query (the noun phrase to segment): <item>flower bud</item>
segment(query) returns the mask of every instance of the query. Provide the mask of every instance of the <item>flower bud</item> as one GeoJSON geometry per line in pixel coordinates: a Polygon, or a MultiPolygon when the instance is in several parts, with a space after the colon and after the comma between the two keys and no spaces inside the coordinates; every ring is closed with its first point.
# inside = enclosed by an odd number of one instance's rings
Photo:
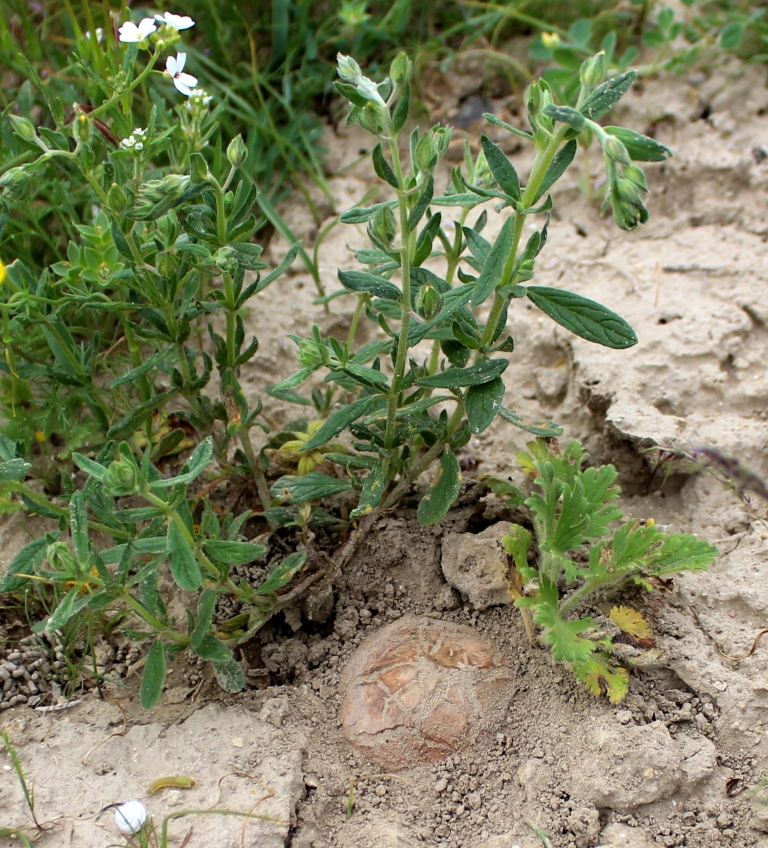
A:
{"type": "Polygon", "coordinates": [[[73,122],[73,126],[72,130],[74,139],[81,143],[88,144],[91,140],[93,136],[93,126],[87,115],[83,112],[78,112],[73,122]]]}
{"type": "Polygon", "coordinates": [[[199,152],[195,152],[190,157],[190,181],[192,185],[198,185],[207,182],[210,176],[208,167],[204,158],[199,152]]]}
{"type": "Polygon", "coordinates": [[[379,107],[375,104],[369,101],[364,107],[359,110],[359,115],[357,119],[362,128],[375,135],[380,135],[384,129],[384,125],[379,107]]]}
{"type": "Polygon", "coordinates": [[[141,486],[139,468],[128,447],[123,443],[120,447],[120,458],[112,462],[108,467],[105,483],[105,487],[113,496],[125,496],[137,493],[141,486]]]}
{"type": "Polygon", "coordinates": [[[438,159],[438,155],[434,139],[431,132],[421,138],[417,144],[414,155],[414,164],[417,171],[430,173],[437,163],[438,159]]]}
{"type": "Polygon", "coordinates": [[[438,160],[442,158],[447,151],[450,144],[451,134],[451,127],[435,126],[430,132],[435,144],[438,160]]]}
{"type": "Polygon", "coordinates": [[[46,557],[51,567],[54,571],[62,572],[66,574],[73,574],[79,571],[76,558],[66,543],[62,541],[57,541],[48,546],[46,552],[46,557]]]}
{"type": "Polygon", "coordinates": [[[28,180],[28,175],[24,165],[11,168],[0,175],[0,188],[19,188],[28,180]]]}
{"type": "Polygon", "coordinates": [[[313,370],[321,366],[324,360],[322,353],[314,339],[309,338],[300,340],[299,346],[298,359],[302,368],[313,370]]]}
{"type": "Polygon", "coordinates": [[[412,64],[405,52],[400,52],[391,63],[389,75],[395,85],[399,89],[401,88],[410,81],[412,73],[412,64]]]}
{"type": "Polygon", "coordinates": [[[601,144],[603,152],[606,158],[619,165],[627,166],[631,164],[631,160],[628,152],[624,144],[616,138],[612,136],[608,136],[601,140],[601,144]]]}
{"type": "Polygon", "coordinates": [[[116,214],[121,215],[129,208],[130,204],[124,191],[120,185],[113,181],[107,193],[107,204],[110,210],[116,214]]]}
{"type": "Polygon", "coordinates": [[[23,117],[12,114],[8,116],[12,124],[14,132],[17,136],[25,141],[33,143],[37,141],[37,135],[34,125],[27,119],[23,117]]]}
{"type": "Polygon", "coordinates": [[[442,308],[443,304],[443,300],[441,295],[435,288],[430,285],[425,285],[421,287],[417,300],[417,309],[424,318],[429,319],[433,318],[442,308]]]}
{"type": "Polygon", "coordinates": [[[395,217],[392,211],[389,207],[382,207],[377,210],[371,223],[371,229],[373,234],[382,242],[389,245],[393,240],[396,234],[396,224],[395,217]]]}
{"type": "Polygon", "coordinates": [[[581,66],[580,71],[580,80],[583,85],[590,88],[594,88],[601,83],[605,73],[606,58],[604,50],[600,52],[584,61],[581,66]]]}
{"type": "Polygon", "coordinates": [[[357,62],[352,58],[341,53],[337,53],[337,67],[338,75],[345,81],[355,84],[362,79],[362,72],[357,62]]]}
{"type": "Polygon", "coordinates": [[[227,157],[233,167],[240,168],[245,163],[248,153],[246,146],[241,136],[239,134],[229,143],[227,150],[227,157]]]}

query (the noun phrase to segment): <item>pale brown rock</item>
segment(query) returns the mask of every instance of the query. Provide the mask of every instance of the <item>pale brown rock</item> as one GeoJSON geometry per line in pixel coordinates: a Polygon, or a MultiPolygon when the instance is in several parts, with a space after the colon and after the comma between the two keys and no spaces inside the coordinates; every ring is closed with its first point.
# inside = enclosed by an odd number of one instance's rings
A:
{"type": "Polygon", "coordinates": [[[436,619],[407,616],[373,633],[354,653],[342,675],[341,682],[344,694],[341,716],[346,736],[373,761],[389,771],[440,760],[493,730],[503,716],[512,693],[513,671],[472,628],[436,619]]]}

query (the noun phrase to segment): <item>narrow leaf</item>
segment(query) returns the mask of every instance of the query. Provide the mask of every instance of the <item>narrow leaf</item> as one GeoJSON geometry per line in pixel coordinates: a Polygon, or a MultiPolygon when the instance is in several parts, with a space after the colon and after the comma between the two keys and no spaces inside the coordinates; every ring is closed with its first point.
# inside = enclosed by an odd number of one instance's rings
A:
{"type": "Polygon", "coordinates": [[[246,542],[223,540],[206,540],[203,544],[203,551],[211,558],[217,562],[227,565],[248,564],[262,558],[267,550],[265,546],[246,542]]]}
{"type": "Polygon", "coordinates": [[[384,156],[381,143],[377,144],[372,152],[372,160],[375,172],[382,179],[396,189],[400,188],[398,180],[392,168],[387,161],[384,156]]]}
{"type": "Polygon", "coordinates": [[[287,475],[281,478],[271,487],[270,492],[274,497],[292,504],[299,504],[328,497],[348,490],[352,487],[349,482],[318,472],[311,472],[302,476],[293,476],[287,475]]]}
{"type": "Polygon", "coordinates": [[[397,286],[381,277],[367,272],[359,271],[343,271],[339,270],[338,277],[344,287],[357,292],[366,292],[378,297],[398,302],[401,300],[401,292],[397,286]]]}
{"type": "MultiPolygon", "coordinates": [[[[313,450],[325,444],[359,418],[366,414],[375,403],[380,402],[379,398],[375,396],[367,396],[359,399],[344,407],[331,415],[314,435],[302,446],[301,451],[313,450]]],[[[386,376],[382,375],[386,381],[386,376]]]]}
{"type": "Polygon", "coordinates": [[[515,218],[511,215],[506,220],[489,253],[476,284],[471,300],[472,306],[478,306],[488,298],[502,281],[502,273],[507,259],[512,249],[515,232],[515,218]]]}
{"type": "Polygon", "coordinates": [[[202,473],[210,462],[213,452],[213,438],[209,435],[196,448],[185,466],[188,470],[172,478],[156,480],[150,483],[150,487],[154,489],[171,487],[178,484],[188,484],[202,473]]]}
{"type": "Polygon", "coordinates": [[[489,382],[478,386],[472,386],[467,389],[465,400],[465,407],[471,432],[475,434],[481,433],[491,424],[502,405],[505,391],[504,383],[499,376],[489,382]]]}
{"type": "Polygon", "coordinates": [[[168,523],[167,544],[171,573],[176,583],[183,589],[189,591],[195,591],[202,586],[202,577],[200,568],[194,553],[182,532],[174,520],[168,523]]]}
{"type": "Polygon", "coordinates": [[[470,386],[479,386],[490,382],[500,376],[509,364],[508,360],[499,359],[495,360],[482,360],[469,368],[450,368],[440,373],[423,377],[416,381],[416,385],[432,388],[456,388],[470,386]]]}
{"type": "Polygon", "coordinates": [[[588,118],[595,121],[604,116],[621,98],[631,86],[637,75],[636,70],[629,70],[601,84],[588,96],[582,105],[580,111],[588,118]]]}
{"type": "Polygon", "coordinates": [[[481,145],[492,174],[502,190],[516,200],[520,200],[520,187],[519,180],[516,170],[501,149],[485,135],[481,135],[481,145]]]}
{"type": "Polygon", "coordinates": [[[190,643],[193,649],[197,648],[202,642],[205,635],[209,630],[212,621],[216,603],[216,593],[211,589],[206,589],[201,595],[198,603],[197,618],[194,629],[190,635],[190,643]]]}
{"type": "Polygon", "coordinates": [[[560,149],[547,170],[537,193],[532,202],[534,204],[543,196],[562,175],[572,162],[577,150],[577,140],[571,139],[560,149]]]}
{"type": "Polygon", "coordinates": [[[245,685],[245,677],[242,669],[237,661],[233,657],[225,662],[213,662],[213,667],[216,678],[222,688],[227,692],[234,693],[241,691],[245,685]]]}
{"type": "Polygon", "coordinates": [[[295,575],[304,565],[307,559],[307,552],[296,552],[289,555],[278,564],[255,592],[259,595],[265,595],[274,594],[290,582],[295,575]]]}
{"type": "Polygon", "coordinates": [[[637,336],[629,324],[619,316],[596,302],[573,293],[553,288],[532,286],[527,288],[527,296],[534,304],[562,326],[582,338],[613,349],[625,349],[637,343],[637,336]]]}
{"type": "Polygon", "coordinates": [[[419,523],[424,526],[432,525],[443,518],[456,499],[460,488],[462,476],[458,460],[450,449],[446,449],[441,456],[437,474],[418,506],[417,515],[419,523]]]}
{"type": "Polygon", "coordinates": [[[672,152],[669,148],[653,139],[627,128],[608,126],[603,129],[609,134],[617,138],[624,144],[631,159],[638,161],[659,162],[672,157],[672,152]]]}
{"type": "Polygon", "coordinates": [[[374,510],[380,503],[386,487],[386,476],[383,462],[379,460],[364,481],[363,486],[358,505],[351,513],[351,518],[355,519],[368,514],[374,510]]]}
{"type": "Polygon", "coordinates": [[[161,638],[157,638],[152,645],[147,656],[140,689],[140,702],[143,709],[148,710],[156,705],[162,693],[166,675],[166,667],[164,646],[161,638]]]}
{"type": "Polygon", "coordinates": [[[78,560],[83,565],[86,561],[88,556],[88,519],[82,492],[77,490],[73,495],[70,501],[70,516],[69,525],[78,560]]]}

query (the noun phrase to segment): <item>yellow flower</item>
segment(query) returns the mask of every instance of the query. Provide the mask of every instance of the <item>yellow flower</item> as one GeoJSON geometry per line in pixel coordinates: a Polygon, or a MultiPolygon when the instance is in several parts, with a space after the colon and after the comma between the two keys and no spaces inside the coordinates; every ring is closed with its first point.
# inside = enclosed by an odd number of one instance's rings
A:
{"type": "Polygon", "coordinates": [[[542,32],[541,37],[542,42],[545,47],[549,49],[553,49],[559,46],[561,40],[557,33],[542,32]]]}
{"type": "Polygon", "coordinates": [[[1,259],[0,262],[0,285],[4,281],[6,274],[5,266],[2,261],[1,259]]]}

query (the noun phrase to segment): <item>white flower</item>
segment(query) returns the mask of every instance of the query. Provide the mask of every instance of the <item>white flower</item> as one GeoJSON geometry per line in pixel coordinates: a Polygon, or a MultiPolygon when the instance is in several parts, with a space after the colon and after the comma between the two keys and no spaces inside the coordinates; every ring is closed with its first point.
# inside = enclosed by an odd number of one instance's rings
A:
{"type": "Polygon", "coordinates": [[[169,12],[166,12],[161,15],[157,13],[154,17],[156,21],[171,27],[177,30],[181,30],[189,28],[195,25],[194,21],[191,17],[176,15],[169,12]]]}
{"type": "Polygon", "coordinates": [[[198,83],[198,79],[189,74],[183,72],[186,60],[186,53],[178,53],[176,57],[168,57],[164,74],[171,77],[177,90],[186,96],[189,96],[198,83]]]}
{"type": "Polygon", "coordinates": [[[120,43],[138,43],[144,40],[151,34],[156,31],[157,28],[153,19],[145,16],[140,22],[138,26],[129,21],[122,24],[118,31],[120,43]]]}
{"type": "Polygon", "coordinates": [[[134,129],[131,135],[126,138],[121,140],[120,145],[124,150],[138,152],[142,150],[144,146],[143,140],[146,134],[146,130],[140,127],[134,129]]]}

